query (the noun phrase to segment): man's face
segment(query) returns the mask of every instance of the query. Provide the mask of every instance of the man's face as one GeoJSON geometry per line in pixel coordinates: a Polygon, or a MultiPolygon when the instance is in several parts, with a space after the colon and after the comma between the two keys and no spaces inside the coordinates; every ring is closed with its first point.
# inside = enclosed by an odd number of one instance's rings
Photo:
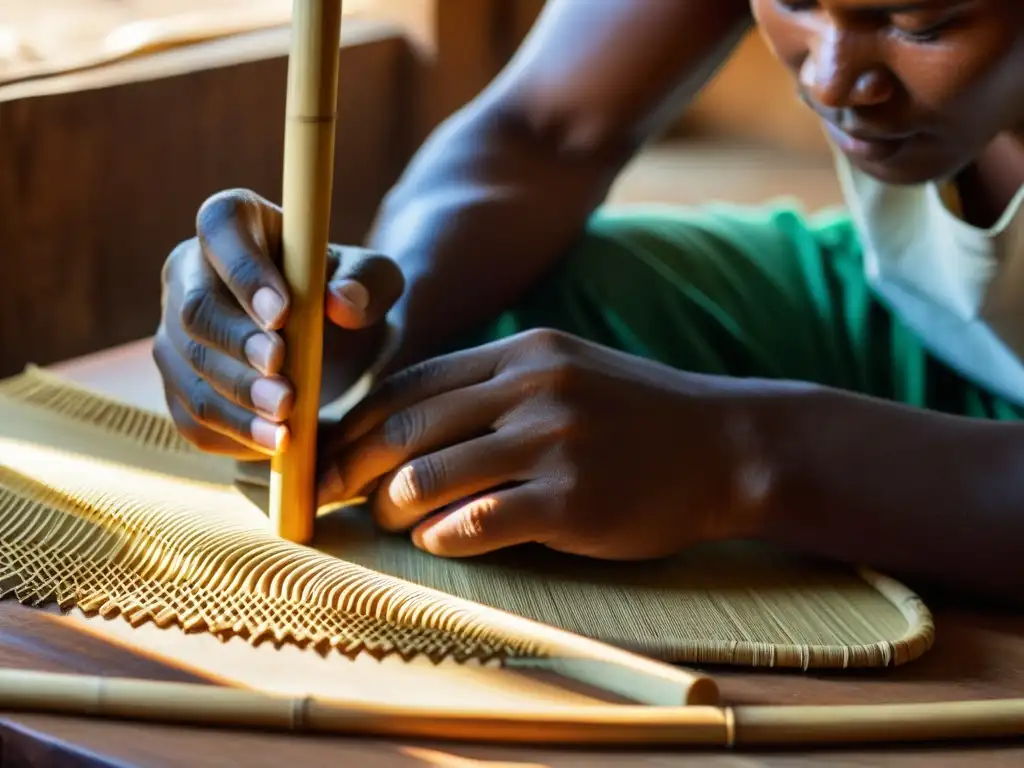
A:
{"type": "Polygon", "coordinates": [[[973,160],[998,134],[1008,131],[1024,132],[1024,0],[752,0],[753,11],[768,44],[797,80],[800,96],[823,120],[827,134],[857,168],[885,182],[907,184],[949,178],[973,160]]]}

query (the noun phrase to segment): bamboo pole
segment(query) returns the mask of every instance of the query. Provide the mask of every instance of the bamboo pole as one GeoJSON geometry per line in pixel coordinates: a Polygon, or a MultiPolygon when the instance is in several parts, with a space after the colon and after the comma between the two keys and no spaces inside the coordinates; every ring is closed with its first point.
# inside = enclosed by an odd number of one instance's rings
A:
{"type": "Polygon", "coordinates": [[[321,377],[325,279],[332,193],[342,0],[294,0],[287,87],[282,206],[282,269],[291,294],[289,314],[282,332],[286,348],[284,372],[295,388],[295,402],[289,424],[290,438],[283,451],[271,459],[270,519],[278,536],[304,545],[312,539],[315,510],[315,479],[316,437],[321,377]]]}
{"type": "Polygon", "coordinates": [[[507,668],[543,670],[628,699],[642,705],[665,707],[688,705],[717,705],[719,701],[719,688],[714,678],[702,672],[678,665],[665,663],[510,613],[482,605],[476,605],[477,619],[481,625],[501,632],[512,638],[527,638],[542,650],[540,657],[528,656],[506,658],[503,663],[507,668]]]}
{"type": "Polygon", "coordinates": [[[591,707],[540,707],[528,710],[450,709],[375,704],[308,697],[290,697],[209,685],[0,669],[0,710],[30,712],[198,726],[247,728],[371,737],[424,738],[455,741],[547,745],[666,747],[734,747],[855,745],[909,742],[1009,739],[1024,736],[1024,699],[843,706],[652,707],[629,705],[598,705],[591,707]]]}

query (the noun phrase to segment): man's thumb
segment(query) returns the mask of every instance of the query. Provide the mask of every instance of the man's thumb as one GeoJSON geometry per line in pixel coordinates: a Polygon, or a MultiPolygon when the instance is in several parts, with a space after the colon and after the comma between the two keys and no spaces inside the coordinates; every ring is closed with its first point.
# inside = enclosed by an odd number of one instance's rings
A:
{"type": "Polygon", "coordinates": [[[328,282],[326,314],[333,323],[343,328],[357,330],[374,325],[382,319],[401,295],[404,289],[404,276],[395,262],[384,256],[364,249],[351,247],[333,248],[340,262],[328,282]]]}

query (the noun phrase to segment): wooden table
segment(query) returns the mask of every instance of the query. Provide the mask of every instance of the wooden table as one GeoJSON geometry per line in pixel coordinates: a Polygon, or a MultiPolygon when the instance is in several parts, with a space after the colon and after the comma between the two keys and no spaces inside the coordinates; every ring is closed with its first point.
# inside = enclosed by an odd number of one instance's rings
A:
{"type": "MultiPolygon", "coordinates": [[[[464,768],[567,768],[571,766],[645,766],[690,765],[726,766],[835,765],[850,766],[969,765],[1024,765],[1024,747],[1020,743],[927,748],[922,747],[826,752],[600,753],[575,750],[526,749],[337,738],[303,737],[235,731],[219,731],[16,714],[0,717],[2,766],[243,765],[247,768],[320,765],[464,768]]],[[[222,644],[210,637],[144,627],[132,630],[123,620],[88,619],[73,611],[66,615],[0,602],[0,666],[191,681],[221,680],[258,685],[269,690],[294,691],[298,677],[317,680],[310,692],[332,692],[377,701],[502,703],[507,706],[527,706],[538,701],[592,703],[585,695],[499,669],[333,658],[325,659],[293,649],[253,648],[238,640],[222,644]]],[[[874,672],[815,674],[713,670],[727,703],[826,704],[904,702],[1024,696],[1024,616],[986,613],[930,601],[937,618],[937,645],[921,660],[900,669],[874,672]]],[[[145,407],[163,409],[160,385],[145,341],[57,366],[62,375],[145,407]]]]}

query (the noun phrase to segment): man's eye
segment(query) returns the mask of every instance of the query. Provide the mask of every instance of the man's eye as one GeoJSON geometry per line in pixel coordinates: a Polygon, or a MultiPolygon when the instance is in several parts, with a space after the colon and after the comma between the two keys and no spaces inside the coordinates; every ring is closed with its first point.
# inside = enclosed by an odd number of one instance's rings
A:
{"type": "Polygon", "coordinates": [[[946,30],[952,25],[953,19],[949,18],[921,20],[920,16],[896,14],[890,17],[890,25],[899,35],[913,42],[920,43],[932,43],[938,41],[946,30]]]}
{"type": "Polygon", "coordinates": [[[777,4],[781,7],[790,12],[806,11],[816,9],[820,4],[815,0],[776,0],[777,4]]]}

